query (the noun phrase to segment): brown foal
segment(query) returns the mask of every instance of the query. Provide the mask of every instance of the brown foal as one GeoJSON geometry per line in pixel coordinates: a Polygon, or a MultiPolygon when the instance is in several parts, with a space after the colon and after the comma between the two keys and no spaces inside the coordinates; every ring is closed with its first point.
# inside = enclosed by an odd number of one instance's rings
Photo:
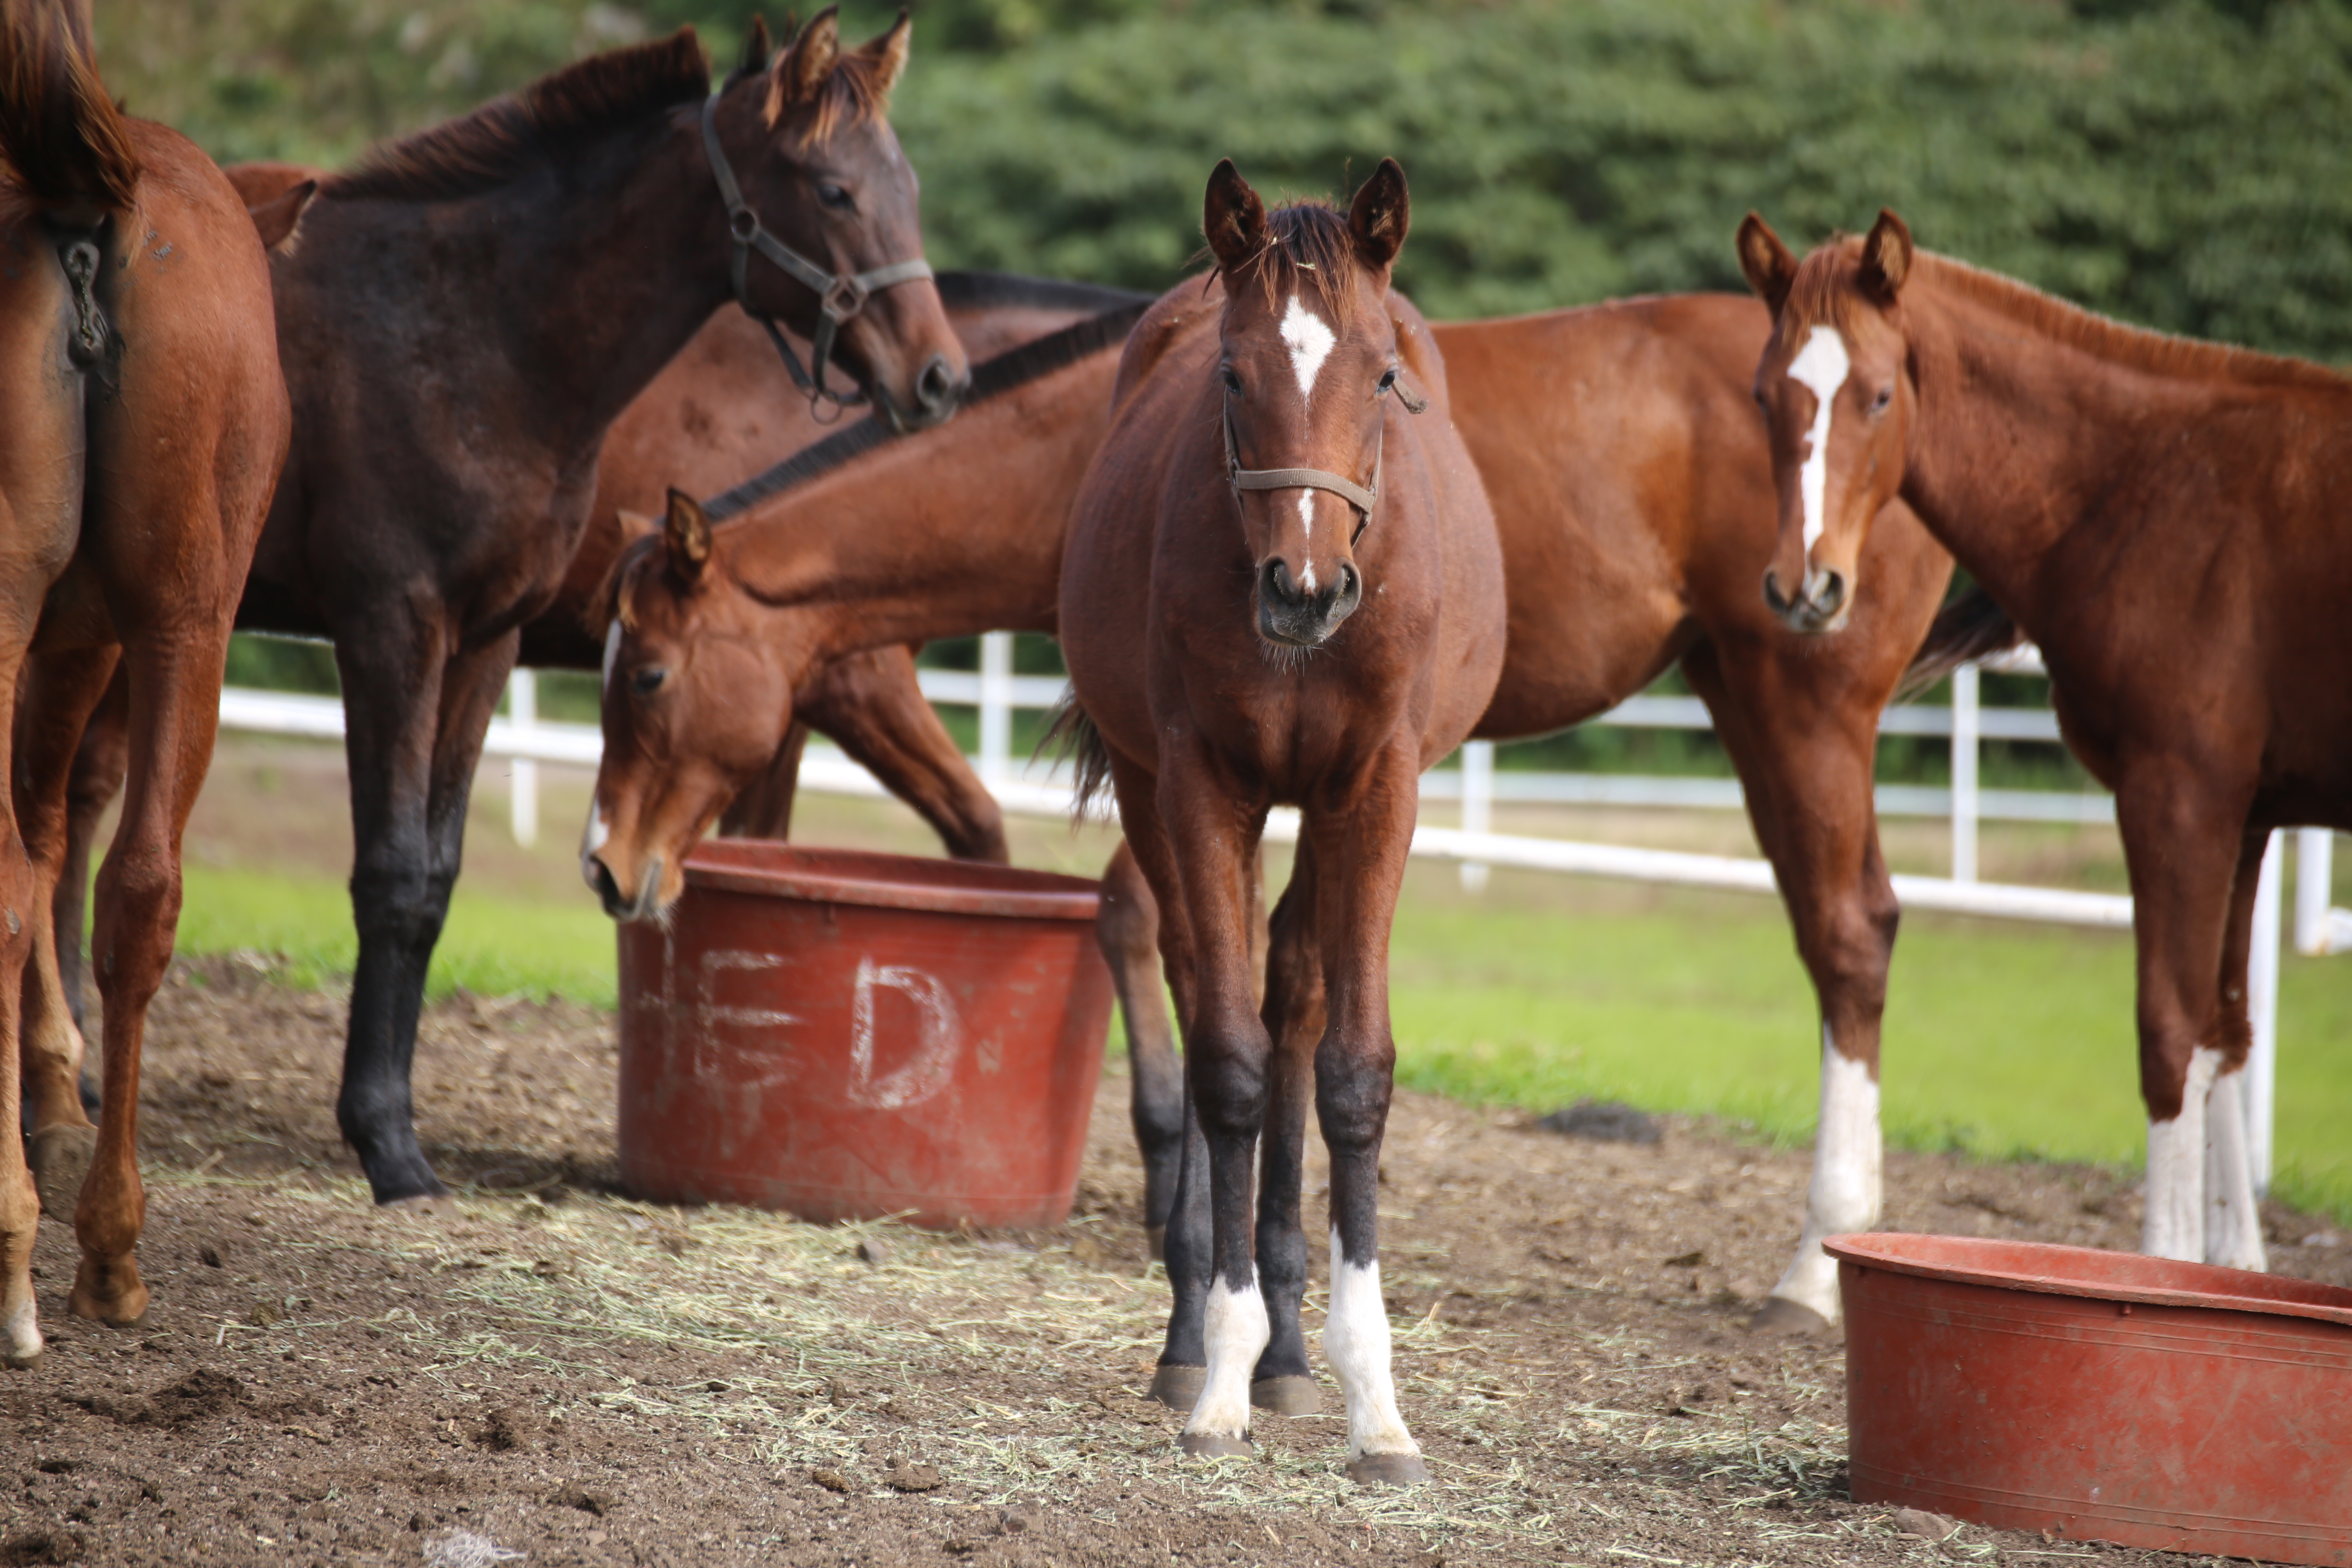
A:
{"type": "Polygon", "coordinates": [[[1062,569],[1060,627],[1092,778],[1108,776],[1135,858],[1160,906],[1160,945],[1185,1038],[1188,1142],[1167,1258],[1175,1298],[1159,1393],[1197,1390],[1181,1443],[1189,1454],[1247,1453],[1252,1381],[1270,1330],[1261,1279],[1303,1286],[1307,1256],[1297,1222],[1305,1108],[1311,1093],[1330,1158],[1331,1297],[1324,1349],[1347,1396],[1349,1474],[1360,1482],[1407,1483],[1427,1473],[1395,1402],[1377,1252],[1378,1165],[1395,1058],[1387,1003],[1387,944],[1416,816],[1419,773],[1467,737],[1490,700],[1504,652],[1503,571],[1492,512],[1447,401],[1442,361],[1417,313],[1388,283],[1410,216],[1402,171],[1385,160],[1342,215],[1311,204],[1268,212],[1228,161],[1209,180],[1203,225],[1217,272],[1165,295],[1129,342],[1109,433],[1076,500],[1062,569]],[[1263,1015],[1255,995],[1250,914],[1256,850],[1269,807],[1287,804],[1304,812],[1296,877],[1275,921],[1302,926],[1303,963],[1328,990],[1328,1024],[1318,1031],[1292,1026],[1288,978],[1269,967],[1263,1015]],[[1251,1197],[1261,1148],[1264,1187],[1254,1237],[1251,1197]]]}
{"type": "Polygon", "coordinates": [[[2271,829],[2298,823],[2352,828],[2352,555],[2340,521],[2352,508],[2352,479],[2339,457],[2352,438],[2352,382],[2314,365],[2126,328],[2000,278],[1916,249],[1902,220],[1884,211],[1866,237],[1833,239],[1800,263],[1754,214],[1738,235],[1742,267],[1775,317],[1754,381],[1770,426],[1780,531],[1764,589],[1784,621],[1802,633],[1834,626],[1879,591],[1865,552],[1878,508],[1899,494],[2043,652],[2063,733],[2086,767],[2114,791],[2135,900],[2141,1090],[2149,1121],[2145,1251],[2258,1268],[2265,1261],[2243,1139],[2241,1073],[2250,1045],[2245,984],[2258,869],[2271,829]]]}
{"type": "MultiPolygon", "coordinates": [[[[138,1088],[145,1010],[168,967],[179,910],[181,833],[210,760],[230,622],[289,438],[289,398],[277,360],[268,265],[254,223],[211,161],[169,129],[121,115],[97,79],[79,5],[15,0],[0,7],[0,149],[15,176],[0,185],[0,364],[11,416],[1,446],[0,691],[13,695],[12,758],[0,759],[1,994],[25,1004],[0,1009],[0,1119],[13,1128],[19,1113],[21,1058],[41,1205],[58,1217],[70,1201],[82,1258],[67,1302],[74,1314],[124,1327],[143,1318],[150,1296],[135,1261],[144,1203],[136,1161],[138,1088]],[[101,1122],[92,1130],[76,1089],[82,1039],[57,1001],[47,910],[62,860],[65,786],[82,724],[119,662],[128,674],[128,794],[118,835],[98,879],[95,947],[104,1012],[101,1122]]],[[[28,1273],[37,1191],[14,1135],[0,1154],[0,1358],[26,1365],[42,1352],[28,1273]]]]}

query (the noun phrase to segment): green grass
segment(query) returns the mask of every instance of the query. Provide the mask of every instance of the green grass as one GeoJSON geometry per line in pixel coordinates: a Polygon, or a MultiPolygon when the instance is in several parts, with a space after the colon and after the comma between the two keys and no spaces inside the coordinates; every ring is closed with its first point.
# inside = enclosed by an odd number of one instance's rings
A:
{"type": "MultiPolygon", "coordinates": [[[[1777,900],[1682,892],[1644,895],[1500,875],[1486,899],[1454,893],[1451,868],[1418,866],[1397,921],[1391,973],[1401,1083],[1467,1100],[1548,1110],[1583,1096],[1620,1099],[1652,1110],[1715,1114],[1781,1143],[1808,1142],[1814,1124],[1818,1028],[1810,993],[1777,900]]],[[[2021,1157],[2137,1165],[2146,1135],[2135,1084],[2131,946],[2123,935],[1914,916],[1898,947],[1885,1040],[1885,1131],[1894,1144],[1998,1159],[2021,1157]]],[[[2352,962],[2289,958],[2283,984],[2275,1193],[2287,1202],[2352,1224],[2352,962]]],[[[606,1007],[615,1000],[614,928],[589,900],[536,901],[473,893],[461,884],[431,973],[431,993],[560,994],[606,1007]]],[[[285,955],[289,983],[310,985],[349,973],[356,951],[344,889],[331,879],[189,866],[180,948],[193,953],[256,949],[285,955]]]]}

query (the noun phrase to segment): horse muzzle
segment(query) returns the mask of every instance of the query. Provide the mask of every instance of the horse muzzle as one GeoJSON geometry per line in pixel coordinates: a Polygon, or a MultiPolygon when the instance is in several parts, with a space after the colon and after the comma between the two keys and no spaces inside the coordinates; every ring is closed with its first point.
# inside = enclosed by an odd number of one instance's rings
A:
{"type": "Polygon", "coordinates": [[[1306,590],[1292,577],[1285,562],[1274,557],[1262,563],[1255,586],[1259,633],[1269,641],[1288,647],[1315,647],[1327,641],[1361,602],[1363,580],[1351,562],[1340,562],[1334,584],[1317,590],[1306,590]]]}
{"type": "Polygon", "coordinates": [[[1840,629],[1851,614],[1853,596],[1847,574],[1833,568],[1810,569],[1793,598],[1782,591],[1777,573],[1769,568],[1763,576],[1763,595],[1769,608],[1789,629],[1812,635],[1840,629]]]}
{"type": "Polygon", "coordinates": [[[590,886],[596,892],[606,915],[619,922],[629,923],[656,919],[659,913],[659,896],[664,863],[659,857],[647,862],[635,900],[625,898],[611,868],[599,857],[590,857],[583,865],[590,886]]]}

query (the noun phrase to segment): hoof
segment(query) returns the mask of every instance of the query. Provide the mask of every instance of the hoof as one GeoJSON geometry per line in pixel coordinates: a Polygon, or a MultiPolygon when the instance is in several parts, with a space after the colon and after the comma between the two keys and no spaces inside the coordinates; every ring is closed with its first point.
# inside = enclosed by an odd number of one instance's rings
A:
{"type": "Polygon", "coordinates": [[[1146,1226],[1146,1235],[1149,1258],[1152,1261],[1164,1263],[1166,1258],[1165,1245],[1167,1230],[1166,1226],[1146,1226]]]}
{"type": "Polygon", "coordinates": [[[1368,1453],[1350,1460],[1346,1468],[1349,1479],[1361,1486],[1407,1487],[1427,1481],[1430,1474],[1420,1454],[1368,1453]]]}
{"type": "Polygon", "coordinates": [[[433,1218],[457,1217],[458,1212],[455,1198],[446,1193],[421,1194],[383,1202],[377,1206],[385,1212],[433,1218]]]}
{"type": "Polygon", "coordinates": [[[1205,1367],[1164,1363],[1158,1367],[1146,1398],[1188,1412],[1195,1405],[1205,1384],[1205,1367]]]}
{"type": "Polygon", "coordinates": [[[14,1352],[0,1354],[0,1365],[11,1370],[26,1371],[37,1370],[42,1363],[46,1352],[46,1347],[20,1354],[14,1352]]]}
{"type": "Polygon", "coordinates": [[[1289,1416],[1305,1416],[1318,1414],[1321,1407],[1319,1387],[1311,1377],[1294,1374],[1269,1378],[1255,1382],[1251,1384],[1250,1400],[1253,1406],[1289,1416]]]}
{"type": "Polygon", "coordinates": [[[1773,1338],[1824,1338],[1839,1335],[1838,1325],[1810,1307],[1783,1297],[1772,1296],[1748,1321],[1745,1327],[1750,1334],[1773,1338]]]}
{"type": "Polygon", "coordinates": [[[1187,1432],[1180,1435],[1179,1447],[1189,1457],[1219,1458],[1255,1457],[1256,1450],[1246,1436],[1237,1436],[1210,1432],[1187,1432]]]}
{"type": "Polygon", "coordinates": [[[68,1298],[68,1309],[72,1315],[84,1320],[96,1321],[112,1330],[137,1330],[146,1327],[152,1317],[152,1309],[143,1301],[138,1306],[133,1315],[122,1315],[126,1304],[85,1303],[77,1294],[68,1298]]]}
{"type": "Polygon", "coordinates": [[[43,1129],[28,1141],[26,1153],[43,1214],[58,1222],[71,1223],[83,1184],[94,1159],[97,1136],[95,1128],[61,1124],[43,1129]]]}
{"type": "Polygon", "coordinates": [[[100,1268],[85,1256],[78,1270],[76,1280],[68,1296],[68,1307],[71,1316],[99,1322],[111,1329],[136,1329],[147,1324],[151,1294],[141,1278],[134,1258],[127,1255],[120,1263],[100,1268]]]}

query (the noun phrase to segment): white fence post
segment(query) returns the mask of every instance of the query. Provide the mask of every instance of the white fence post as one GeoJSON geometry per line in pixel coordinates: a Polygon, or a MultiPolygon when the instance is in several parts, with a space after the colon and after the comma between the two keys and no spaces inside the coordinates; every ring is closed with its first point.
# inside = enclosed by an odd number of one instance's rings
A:
{"type": "Polygon", "coordinates": [[[1979,670],[1973,665],[1964,665],[1953,673],[1952,685],[1950,764],[1952,800],[1951,834],[1951,880],[1967,884],[1978,880],[1978,857],[1979,730],[1979,670]]]}
{"type": "MultiPolygon", "coordinates": [[[[539,826],[538,762],[525,757],[515,757],[511,763],[510,818],[512,837],[518,845],[527,848],[535,845],[539,826]]],[[[527,731],[536,725],[535,675],[531,669],[519,666],[511,671],[508,687],[509,720],[518,731],[527,731]]]]}
{"type": "Polygon", "coordinates": [[[2242,1100],[2248,1125],[2248,1159],[2257,1194],[2268,1193],[2272,1166],[2282,922],[2283,835],[2275,831],[2271,835],[2261,868],[2252,931],[2247,1000],[2252,1037],[2242,1100]]]}
{"type": "Polygon", "coordinates": [[[2333,830],[2306,826],[2297,831],[2297,881],[2294,933],[2296,952],[2309,957],[2330,952],[2328,926],[2331,904],[2333,830]]]}
{"type": "MultiPolygon", "coordinates": [[[[1491,831],[1495,759],[1495,745],[1491,741],[1467,741],[1461,749],[1462,787],[1462,826],[1466,833],[1484,834],[1491,831]]],[[[1483,892],[1489,880],[1489,868],[1486,863],[1465,860],[1460,867],[1460,882],[1464,889],[1474,894],[1483,892]]]]}
{"type": "Polygon", "coordinates": [[[984,634],[981,638],[980,773],[982,781],[992,787],[1009,780],[1013,699],[1013,634],[1000,631],[984,634]]]}

